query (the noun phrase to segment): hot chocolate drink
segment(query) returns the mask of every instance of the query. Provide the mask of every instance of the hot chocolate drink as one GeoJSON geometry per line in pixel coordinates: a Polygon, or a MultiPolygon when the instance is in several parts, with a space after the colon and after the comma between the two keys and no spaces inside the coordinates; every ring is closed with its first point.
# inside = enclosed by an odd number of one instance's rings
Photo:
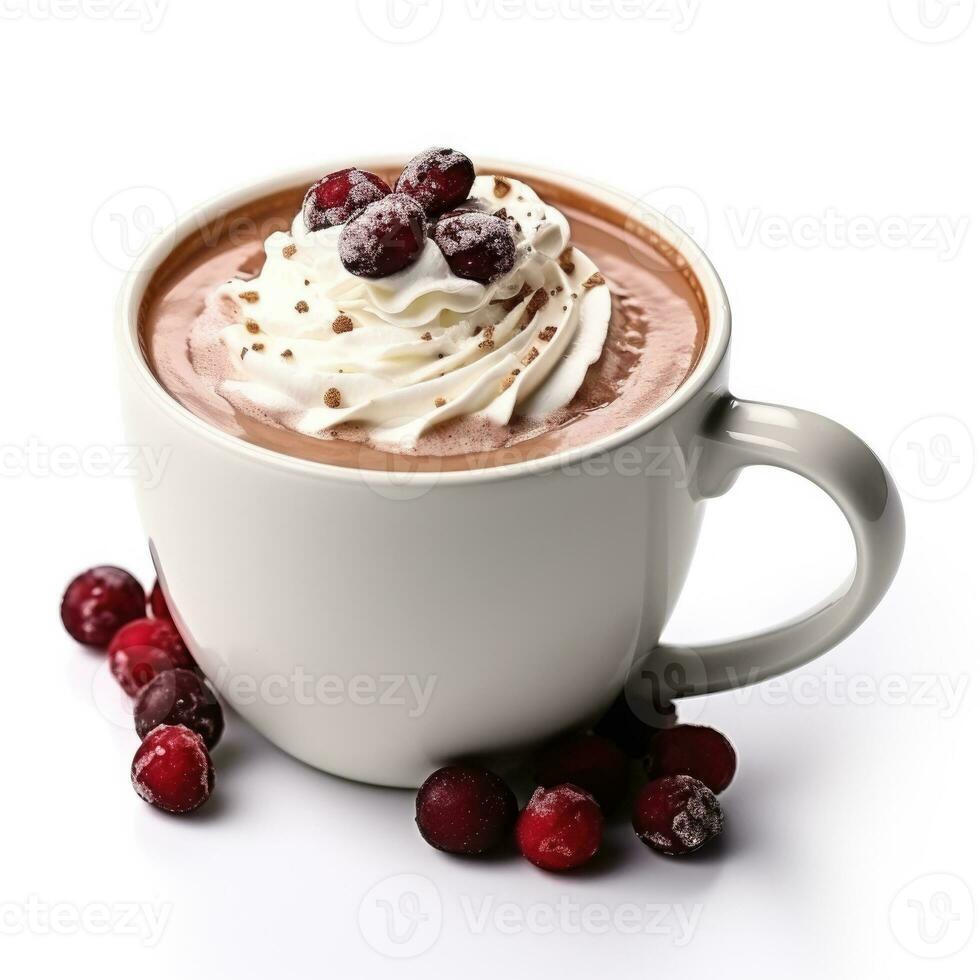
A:
{"type": "Polygon", "coordinates": [[[329,464],[374,469],[461,470],[537,458],[594,442],[653,411],[676,391],[699,361],[708,328],[700,287],[685,265],[644,227],[578,189],[516,173],[475,175],[468,158],[453,151],[427,151],[400,171],[351,169],[328,175],[311,188],[299,187],[264,197],[219,218],[179,244],[154,275],[141,305],[140,336],[146,357],[161,385],[188,410],[217,427],[267,449],[329,464]]]}

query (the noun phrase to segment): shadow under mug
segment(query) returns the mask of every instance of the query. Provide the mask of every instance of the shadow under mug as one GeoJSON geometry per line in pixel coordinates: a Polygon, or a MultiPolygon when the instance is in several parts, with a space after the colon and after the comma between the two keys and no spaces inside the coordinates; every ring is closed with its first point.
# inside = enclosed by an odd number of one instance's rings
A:
{"type": "Polygon", "coordinates": [[[841,641],[872,612],[897,572],[904,543],[904,519],[896,487],[876,455],[848,429],[810,412],[733,398],[727,387],[731,316],[722,283],[698,245],[665,217],[614,192],[556,173],[500,161],[484,161],[480,168],[584,194],[653,244],[702,299],[709,326],[704,354],[680,389],[656,411],[587,446],[516,464],[444,473],[390,473],[330,466],[275,453],[220,431],[181,406],[155,379],[141,350],[137,326],[146,286],[177,243],[250,200],[312,181],[343,163],[286,174],[223,196],[185,216],[143,254],[121,292],[117,321],[123,409],[130,442],[168,454],[160,480],[136,487],[140,514],[171,609],[199,665],[237,711],[280,748],[324,771],[371,783],[415,787],[440,764],[471,757],[508,755],[596,719],[624,688],[633,711],[656,715],[661,699],[719,691],[768,678],[808,662],[841,641]],[[742,467],[772,465],[798,473],[827,492],[843,512],[855,536],[857,561],[851,575],[827,600],[794,620],[752,635],[694,648],[662,646],[659,638],[680,594],[695,549],[706,500],[728,491],[742,467]]]}

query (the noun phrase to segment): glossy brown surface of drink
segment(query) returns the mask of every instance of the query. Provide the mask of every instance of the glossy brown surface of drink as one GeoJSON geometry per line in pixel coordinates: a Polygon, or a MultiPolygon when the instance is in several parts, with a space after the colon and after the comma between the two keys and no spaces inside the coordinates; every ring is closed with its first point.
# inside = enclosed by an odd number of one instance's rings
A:
{"type": "MultiPolygon", "coordinates": [[[[249,278],[258,272],[264,259],[263,242],[273,231],[287,231],[307,188],[291,188],[219,217],[179,244],[156,272],[140,307],[140,340],[149,364],[165,390],[195,415],[218,428],[258,446],[295,457],[341,466],[390,470],[465,470],[540,458],[588,444],[621,429],[662,405],[690,375],[704,348],[708,327],[704,299],[696,278],[676,253],[642,226],[583,192],[517,173],[512,175],[527,181],[545,201],[561,210],[570,221],[573,245],[585,252],[604,274],[612,292],[613,312],[602,356],[588,371],[582,387],[566,409],[547,419],[516,419],[506,428],[474,426],[472,419],[452,421],[424,435],[412,453],[387,453],[364,444],[354,426],[345,427],[340,438],[321,439],[297,433],[239,414],[195,374],[188,349],[189,334],[209,295],[219,284],[233,277],[249,278]]],[[[398,175],[380,171],[389,180],[398,175]]]]}

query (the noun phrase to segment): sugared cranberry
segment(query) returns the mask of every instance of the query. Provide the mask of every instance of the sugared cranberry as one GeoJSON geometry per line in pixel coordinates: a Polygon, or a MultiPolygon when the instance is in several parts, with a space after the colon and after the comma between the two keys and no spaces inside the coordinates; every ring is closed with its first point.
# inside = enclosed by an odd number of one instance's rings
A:
{"type": "Polygon", "coordinates": [[[148,734],[134,756],[131,772],[132,783],[138,795],[153,806],[171,813],[186,813],[199,807],[208,800],[214,785],[214,769],[207,749],[200,735],[183,726],[162,725],[148,734]]]}
{"type": "Polygon", "coordinates": [[[513,827],[518,809],[514,794],[502,779],[491,771],[469,766],[449,766],[438,770],[428,777],[418,792],[416,803],[416,822],[423,838],[434,848],[457,854],[480,854],[497,845],[513,827]]]}
{"type": "Polygon", "coordinates": [[[410,160],[396,182],[395,191],[409,196],[418,201],[429,215],[434,215],[452,208],[466,200],[475,179],[475,169],[471,160],[460,152],[447,148],[431,148],[417,155],[410,160]]]}
{"type": "Polygon", "coordinates": [[[660,730],[673,726],[677,719],[675,705],[669,701],[662,705],[655,705],[647,707],[643,719],[634,711],[624,694],[620,694],[610,708],[593,729],[595,733],[610,738],[626,753],[629,758],[638,759],[644,756],[649,750],[651,738],[660,730]]]}
{"type": "Polygon", "coordinates": [[[534,864],[546,870],[563,871],[579,867],[595,855],[601,843],[603,820],[601,808],[592,796],[579,787],[568,783],[549,788],[538,787],[519,817],[516,828],[516,840],[523,855],[534,864]]]}
{"type": "Polygon", "coordinates": [[[304,221],[308,230],[313,231],[344,223],[360,210],[390,194],[392,190],[383,179],[372,173],[353,168],[349,168],[328,174],[311,186],[304,197],[303,206],[304,221]]]}
{"type": "Polygon", "coordinates": [[[185,644],[176,627],[171,621],[164,619],[141,618],[127,624],[116,633],[109,644],[109,654],[128,647],[139,646],[153,646],[169,654],[174,658],[176,667],[193,667],[194,663],[185,644]]]}
{"type": "Polygon", "coordinates": [[[719,835],[723,828],[724,818],[719,802],[709,788],[693,777],[685,775],[674,775],[655,780],[644,787],[635,801],[632,820],[634,829],[640,839],[652,849],[669,856],[678,856],[691,853],[719,835]]]}
{"type": "Polygon", "coordinates": [[[141,739],[160,725],[183,725],[200,735],[208,749],[213,749],[220,739],[224,726],[222,709],[213,690],[205,680],[193,672],[185,669],[175,669],[158,674],[139,691],[134,707],[134,720],[137,733],[141,739]]]}
{"type": "Polygon", "coordinates": [[[196,669],[196,665],[172,621],[158,619],[139,619],[123,627],[113,638],[109,647],[109,668],[127,694],[134,695],[158,674],[178,668],[196,669]]]}
{"type": "Polygon", "coordinates": [[[445,217],[436,224],[433,236],[452,271],[457,276],[487,284],[505,274],[513,268],[516,256],[515,242],[509,225],[506,220],[495,215],[473,211],[469,211],[445,217]]]}
{"type": "Polygon", "coordinates": [[[158,619],[167,620],[172,622],[173,618],[161,588],[159,580],[156,580],[149,596],[149,610],[151,617],[158,619]]]}
{"type": "Polygon", "coordinates": [[[392,194],[369,206],[349,221],[344,227],[339,240],[339,252],[343,265],[351,274],[368,278],[379,278],[393,274],[411,265],[420,255],[425,243],[426,232],[424,212],[418,204],[410,198],[400,194],[392,194]]]}
{"type": "Polygon", "coordinates": [[[710,727],[687,725],[680,725],[657,734],[651,741],[650,752],[644,763],[650,778],[682,774],[692,776],[704,783],[715,793],[719,793],[731,783],[736,770],[736,756],[734,748],[725,736],[710,727]]]}
{"type": "Polygon", "coordinates": [[[581,734],[565,739],[546,748],[536,759],[535,778],[539,785],[549,787],[564,783],[570,783],[580,787],[592,795],[606,813],[611,813],[625,796],[628,773],[628,760],[620,748],[609,739],[593,734],[581,734]]]}
{"type": "Polygon", "coordinates": [[[123,625],[145,615],[146,595],[140,583],[127,571],[113,566],[99,566],[80,574],[68,586],[61,604],[61,619],[68,633],[81,644],[104,648],[123,625]]]}

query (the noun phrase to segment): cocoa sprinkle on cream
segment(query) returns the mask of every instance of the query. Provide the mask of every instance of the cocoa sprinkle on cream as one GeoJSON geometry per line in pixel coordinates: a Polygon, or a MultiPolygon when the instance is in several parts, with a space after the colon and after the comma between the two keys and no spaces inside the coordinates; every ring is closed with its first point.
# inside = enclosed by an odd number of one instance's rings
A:
{"type": "Polygon", "coordinates": [[[287,259],[291,259],[296,253],[298,249],[295,244],[287,244],[282,250],[283,257],[287,259]]]}
{"type": "Polygon", "coordinates": [[[583,284],[583,288],[587,290],[597,286],[605,284],[605,278],[601,273],[596,272],[587,279],[583,284]]]}
{"type": "Polygon", "coordinates": [[[309,312],[309,306],[307,302],[303,300],[301,300],[296,303],[295,308],[298,313],[305,313],[309,312]]]}
{"type": "Polygon", "coordinates": [[[351,318],[345,314],[339,314],[335,319],[332,326],[333,332],[339,334],[349,332],[353,330],[353,322],[351,318]]]}
{"type": "Polygon", "coordinates": [[[245,327],[248,332],[252,334],[258,334],[261,330],[260,326],[256,321],[252,320],[246,320],[245,327]]]}
{"type": "Polygon", "coordinates": [[[338,408],[341,406],[342,398],[340,390],[335,387],[331,387],[326,392],[324,396],[324,402],[327,407],[332,408],[338,408]]]}
{"type": "Polygon", "coordinates": [[[253,304],[259,301],[260,297],[258,291],[250,290],[239,294],[240,299],[250,304],[253,304]]]}

